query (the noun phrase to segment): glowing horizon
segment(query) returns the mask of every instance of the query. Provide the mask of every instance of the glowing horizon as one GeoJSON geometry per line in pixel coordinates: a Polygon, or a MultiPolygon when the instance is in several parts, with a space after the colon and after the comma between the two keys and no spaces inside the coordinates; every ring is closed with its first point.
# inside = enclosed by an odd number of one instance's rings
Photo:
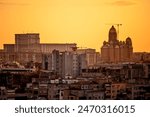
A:
{"type": "Polygon", "coordinates": [[[42,0],[44,1],[38,0],[0,0],[0,12],[1,16],[0,23],[1,28],[0,31],[0,48],[3,48],[3,44],[7,44],[14,43],[14,34],[19,33],[40,33],[40,37],[41,43],[77,43],[77,46],[82,47],[94,48],[99,52],[104,40],[108,41],[108,32],[111,26],[106,24],[121,23],[119,34],[120,40],[124,40],[128,37],[131,37],[133,44],[134,51],[139,52],[143,51],[150,52],[149,42],[150,44],[150,30],[148,29],[150,26],[150,22],[149,10],[150,12],[149,4],[150,2],[147,0],[141,0],[143,1],[137,0],[104,0],[106,1],[98,0],[42,0]]]}

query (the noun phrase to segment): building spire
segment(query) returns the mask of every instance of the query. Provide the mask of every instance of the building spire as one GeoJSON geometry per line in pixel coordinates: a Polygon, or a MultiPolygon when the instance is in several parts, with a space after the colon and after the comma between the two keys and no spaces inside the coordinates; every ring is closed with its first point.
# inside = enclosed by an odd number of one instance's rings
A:
{"type": "Polygon", "coordinates": [[[114,26],[112,24],[112,26],[109,31],[109,40],[107,41],[112,42],[110,41],[115,42],[117,39],[117,32],[114,26]]]}

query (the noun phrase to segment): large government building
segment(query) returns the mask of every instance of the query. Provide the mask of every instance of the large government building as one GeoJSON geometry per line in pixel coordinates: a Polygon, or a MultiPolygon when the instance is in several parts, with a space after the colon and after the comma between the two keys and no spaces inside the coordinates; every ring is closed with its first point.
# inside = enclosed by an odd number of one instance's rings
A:
{"type": "Polygon", "coordinates": [[[114,26],[112,26],[109,31],[108,40],[109,41],[104,41],[102,46],[101,49],[101,59],[103,63],[111,63],[126,62],[130,62],[132,59],[133,51],[132,42],[131,38],[128,37],[125,41],[119,41],[117,38],[117,32],[114,26]]]}
{"type": "Polygon", "coordinates": [[[50,53],[55,49],[61,51],[72,51],[72,48],[77,46],[76,45],[75,43],[49,43],[40,43],[40,38],[39,33],[27,33],[25,34],[15,34],[15,44],[4,44],[4,49],[0,51],[0,58],[1,60],[10,61],[16,61],[21,63],[25,63],[31,61],[38,62],[42,62],[42,54],[50,53]]]}

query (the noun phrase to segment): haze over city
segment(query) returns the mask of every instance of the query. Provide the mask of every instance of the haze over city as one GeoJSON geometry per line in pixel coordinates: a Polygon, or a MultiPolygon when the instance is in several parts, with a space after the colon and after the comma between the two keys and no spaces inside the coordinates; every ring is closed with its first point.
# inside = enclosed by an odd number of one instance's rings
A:
{"type": "Polygon", "coordinates": [[[134,49],[134,51],[150,51],[149,44],[150,32],[148,28],[150,27],[150,21],[149,23],[150,18],[148,14],[150,10],[149,5],[149,0],[107,0],[103,1],[99,0],[42,0],[44,1],[38,0],[0,0],[0,11],[1,17],[0,24],[2,28],[0,30],[0,48],[3,48],[3,43],[14,43],[14,34],[19,33],[31,33],[36,32],[40,33],[41,42],[48,43],[68,43],[72,42],[77,43],[79,47],[87,47],[94,48],[99,52],[104,40],[108,40],[108,31],[111,26],[106,24],[120,23],[123,24],[120,28],[119,40],[123,40],[128,36],[132,38],[134,49]]]}

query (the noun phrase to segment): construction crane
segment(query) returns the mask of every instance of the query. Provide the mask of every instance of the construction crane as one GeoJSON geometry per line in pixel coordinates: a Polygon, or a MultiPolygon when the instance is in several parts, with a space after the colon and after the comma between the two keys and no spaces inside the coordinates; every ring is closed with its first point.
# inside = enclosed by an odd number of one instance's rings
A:
{"type": "Polygon", "coordinates": [[[119,27],[123,25],[121,24],[117,24],[113,23],[115,24],[111,23],[113,24],[106,24],[109,25],[116,25],[117,27],[117,37],[119,40],[119,27]]]}

